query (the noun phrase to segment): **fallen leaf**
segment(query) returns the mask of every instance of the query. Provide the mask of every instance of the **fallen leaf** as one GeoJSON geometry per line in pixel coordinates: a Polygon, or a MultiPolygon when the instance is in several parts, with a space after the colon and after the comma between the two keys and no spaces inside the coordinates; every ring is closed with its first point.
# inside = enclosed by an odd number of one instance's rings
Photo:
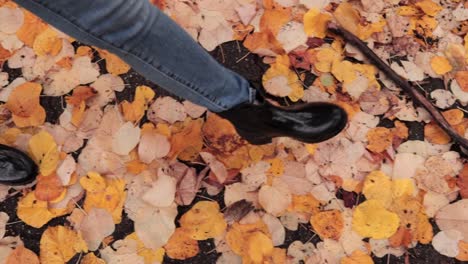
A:
{"type": "Polygon", "coordinates": [[[379,153],[384,151],[389,147],[391,146],[393,139],[393,134],[391,130],[387,128],[383,127],[377,127],[368,131],[367,136],[368,142],[367,149],[368,149],[374,152],[379,153]]]}
{"type": "Polygon", "coordinates": [[[291,9],[283,8],[279,8],[277,9],[266,9],[263,14],[260,21],[260,31],[263,32],[270,32],[275,36],[277,35],[281,27],[285,24],[290,21],[291,13],[291,9]]]}
{"type": "Polygon", "coordinates": [[[353,230],[362,236],[377,239],[389,238],[391,236],[396,232],[398,228],[400,223],[398,215],[385,209],[379,201],[375,200],[367,200],[357,206],[354,212],[352,224],[353,230]]]}
{"type": "Polygon", "coordinates": [[[92,87],[88,86],[79,86],[73,89],[73,93],[71,96],[67,96],[65,97],[67,104],[73,105],[75,107],[79,107],[83,101],[85,101],[90,98],[96,95],[96,92],[92,87]]]}
{"type": "Polygon", "coordinates": [[[435,73],[442,75],[447,73],[451,71],[453,68],[447,58],[442,56],[434,56],[431,60],[430,62],[431,66],[435,73]]]}
{"type": "Polygon", "coordinates": [[[344,222],[343,217],[340,211],[336,210],[331,210],[329,211],[323,211],[316,214],[312,215],[310,222],[315,232],[319,235],[321,239],[328,239],[326,238],[337,240],[340,238],[344,228],[344,222]]]}
{"type": "Polygon", "coordinates": [[[226,229],[227,225],[224,219],[223,214],[219,211],[219,207],[218,203],[214,202],[206,201],[201,201],[196,203],[192,208],[181,217],[180,222],[181,227],[184,228],[191,238],[198,240],[204,240],[209,238],[213,238],[217,236],[222,234],[226,229]]]}
{"type": "Polygon", "coordinates": [[[463,121],[464,117],[464,112],[458,109],[452,109],[450,110],[449,110],[442,112],[442,114],[449,124],[453,126],[460,124],[463,121]]]}
{"type": "Polygon", "coordinates": [[[430,0],[425,0],[415,3],[415,6],[420,8],[424,13],[430,16],[435,16],[443,9],[441,6],[434,2],[430,0]]]}
{"type": "Polygon", "coordinates": [[[39,34],[47,29],[48,25],[35,15],[32,13],[22,8],[22,12],[24,13],[24,21],[21,27],[15,32],[18,39],[25,43],[28,47],[33,47],[36,38],[39,34]]]}
{"type": "Polygon", "coordinates": [[[462,198],[468,198],[468,164],[465,164],[463,168],[458,176],[457,183],[457,185],[460,189],[460,194],[462,198]]]}
{"type": "Polygon", "coordinates": [[[458,84],[463,92],[468,92],[468,71],[458,71],[455,75],[455,79],[458,84]]]}
{"type": "Polygon", "coordinates": [[[464,241],[460,240],[458,244],[459,249],[459,253],[458,254],[455,258],[458,260],[463,261],[468,261],[468,243],[464,241]]]}
{"type": "Polygon", "coordinates": [[[106,50],[102,49],[98,49],[99,55],[99,56],[105,60],[106,64],[106,68],[108,72],[114,75],[118,75],[126,73],[130,70],[130,66],[127,64],[120,58],[112,53],[111,53],[106,50]]]}
{"type": "Polygon", "coordinates": [[[278,218],[273,216],[269,214],[266,214],[262,216],[262,218],[263,222],[267,225],[269,232],[271,236],[271,239],[273,246],[280,246],[284,244],[286,236],[286,232],[284,226],[283,226],[278,218]]]}
{"type": "Polygon", "coordinates": [[[172,124],[178,121],[184,121],[187,116],[183,104],[182,104],[171,97],[166,96],[157,98],[153,104],[152,104],[148,110],[147,116],[150,121],[156,124],[161,120],[163,120],[171,124],[172,124]]]}
{"type": "Polygon", "coordinates": [[[38,126],[44,123],[46,115],[44,108],[40,105],[39,101],[39,97],[42,89],[41,85],[37,83],[27,82],[18,86],[13,90],[9,96],[7,101],[6,106],[13,114],[13,120],[18,127],[38,126]]]}
{"type": "Polygon", "coordinates": [[[85,216],[83,220],[78,227],[75,227],[76,230],[80,231],[82,238],[86,242],[87,246],[90,251],[94,251],[98,249],[100,245],[104,238],[110,235],[114,232],[115,228],[112,216],[107,210],[103,209],[96,208],[92,208],[85,216]]]}
{"type": "Polygon", "coordinates": [[[438,227],[443,231],[455,230],[459,232],[463,238],[468,236],[468,226],[461,224],[459,224],[468,221],[468,210],[465,209],[468,208],[468,199],[463,199],[448,205],[442,208],[438,211],[434,217],[438,227]]]}
{"type": "Polygon", "coordinates": [[[275,216],[277,216],[284,212],[289,206],[292,201],[292,196],[287,186],[284,182],[279,179],[274,179],[271,186],[266,185],[262,185],[259,191],[258,196],[259,202],[263,209],[267,212],[275,216]]]}
{"type": "Polygon", "coordinates": [[[144,243],[145,247],[149,249],[155,250],[164,246],[168,241],[174,232],[176,228],[174,221],[177,215],[177,210],[176,206],[164,207],[157,208],[150,206],[146,206],[139,209],[134,220],[135,224],[135,232],[140,240],[144,243]]]}
{"type": "Polygon", "coordinates": [[[155,207],[166,207],[171,205],[174,201],[176,191],[176,187],[177,181],[172,177],[166,174],[160,169],[158,172],[158,179],[153,183],[151,188],[142,195],[142,200],[155,207]]]}
{"type": "Polygon", "coordinates": [[[310,37],[314,37],[323,38],[326,36],[327,30],[327,26],[328,22],[332,19],[331,15],[327,13],[323,13],[319,11],[319,10],[315,8],[311,8],[304,16],[303,20],[305,33],[310,37]]]}
{"type": "Polygon", "coordinates": [[[432,243],[432,245],[436,251],[445,256],[451,257],[452,258],[456,257],[459,253],[459,249],[458,245],[461,240],[463,239],[463,235],[459,232],[455,230],[446,230],[438,233],[434,236],[432,243]]]}
{"type": "Polygon", "coordinates": [[[261,56],[274,56],[284,53],[284,51],[280,44],[272,34],[271,32],[255,32],[255,33],[248,35],[243,43],[246,48],[251,52],[257,54],[261,56]]]}
{"type": "Polygon", "coordinates": [[[156,262],[162,263],[165,254],[165,250],[163,248],[159,248],[155,250],[148,248],[145,247],[144,243],[140,240],[136,234],[137,233],[132,233],[125,238],[126,239],[131,239],[136,241],[137,242],[136,249],[138,255],[144,258],[145,264],[152,264],[156,262]]]}
{"type": "Polygon", "coordinates": [[[172,259],[183,260],[196,256],[200,251],[197,240],[192,239],[185,229],[181,228],[177,228],[168,241],[164,248],[166,250],[166,254],[172,259]]]}
{"type": "Polygon", "coordinates": [[[201,130],[203,124],[203,120],[198,119],[196,120],[190,120],[182,130],[171,137],[171,149],[168,155],[169,159],[173,159],[177,157],[182,160],[192,160],[196,158],[201,150],[203,146],[203,141],[202,137],[201,130]]]}
{"type": "Polygon", "coordinates": [[[431,122],[431,123],[425,125],[424,128],[424,135],[427,140],[432,143],[437,144],[447,144],[451,142],[451,137],[435,123],[431,122]]]}
{"type": "Polygon", "coordinates": [[[18,8],[11,8],[3,6],[1,7],[0,8],[0,32],[2,32],[8,34],[12,34],[16,32],[23,24],[24,20],[24,15],[22,9],[18,8]]]}
{"type": "Polygon", "coordinates": [[[66,227],[62,226],[57,226],[53,227],[48,227],[44,232],[41,237],[40,242],[40,257],[41,263],[65,263],[69,261],[76,253],[83,252],[87,252],[88,250],[85,242],[80,235],[76,232],[66,227]]]}
{"type": "Polygon", "coordinates": [[[224,164],[217,160],[211,153],[205,152],[200,152],[200,155],[207,164],[209,167],[211,171],[215,175],[218,182],[222,184],[225,182],[228,176],[228,172],[224,164]]]}
{"type": "Polygon", "coordinates": [[[61,196],[65,190],[59,177],[54,173],[47,176],[41,175],[37,176],[37,184],[35,190],[34,190],[36,198],[39,200],[48,202],[53,201],[58,202],[57,198],[61,196]]]}
{"type": "Polygon", "coordinates": [[[145,112],[148,108],[148,105],[155,95],[155,93],[150,87],[142,85],[136,88],[134,100],[131,104],[125,100],[121,103],[122,110],[126,121],[137,122],[143,117],[145,112]]]}
{"type": "Polygon", "coordinates": [[[33,160],[38,164],[40,172],[43,176],[47,176],[53,173],[56,169],[58,164],[59,158],[59,153],[54,139],[49,133],[43,130],[38,133],[34,135],[29,139],[28,146],[29,153],[31,154],[33,160]]]}
{"type": "Polygon", "coordinates": [[[58,35],[56,30],[49,26],[44,30],[40,33],[35,38],[32,46],[36,54],[40,56],[52,55],[53,56],[57,55],[60,51],[62,47],[62,39],[58,35]]]}
{"type": "Polygon", "coordinates": [[[234,127],[228,120],[224,119],[219,116],[215,114],[209,114],[206,121],[203,125],[203,136],[207,142],[207,146],[216,150],[225,153],[229,153],[231,156],[238,149],[245,144],[241,137],[237,133],[234,127]]]}
{"type": "Polygon", "coordinates": [[[304,31],[304,24],[292,21],[283,25],[280,29],[276,37],[278,41],[282,46],[284,50],[288,53],[297,48],[301,46],[305,46],[307,41],[307,36],[304,31]]]}
{"type": "Polygon", "coordinates": [[[6,261],[5,264],[26,264],[24,263],[31,264],[40,264],[39,259],[37,255],[32,251],[28,249],[23,246],[20,246],[11,252],[6,261]]]}
{"type": "Polygon", "coordinates": [[[269,233],[268,228],[263,221],[259,220],[255,222],[248,224],[239,224],[238,222],[234,222],[229,229],[226,234],[226,240],[232,251],[241,256],[247,255],[248,245],[246,242],[248,237],[256,233],[260,233],[265,235],[268,237],[269,233]]]}
{"type": "Polygon", "coordinates": [[[135,127],[132,122],[126,122],[119,128],[115,135],[112,135],[112,149],[114,153],[121,155],[128,155],[131,150],[136,147],[140,139],[141,130],[139,127],[135,127]]]}

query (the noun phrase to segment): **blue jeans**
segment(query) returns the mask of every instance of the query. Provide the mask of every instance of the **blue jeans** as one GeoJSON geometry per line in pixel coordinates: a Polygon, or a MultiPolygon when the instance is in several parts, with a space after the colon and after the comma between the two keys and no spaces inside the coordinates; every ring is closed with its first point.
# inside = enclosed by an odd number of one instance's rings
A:
{"type": "Polygon", "coordinates": [[[247,80],[222,66],[216,61],[202,48],[180,27],[159,9],[151,4],[146,0],[13,0],[19,5],[32,12],[53,26],[82,42],[105,49],[117,55],[148,79],[165,89],[178,96],[203,106],[214,112],[220,112],[231,108],[242,103],[254,101],[255,90],[251,88],[247,80]]]}

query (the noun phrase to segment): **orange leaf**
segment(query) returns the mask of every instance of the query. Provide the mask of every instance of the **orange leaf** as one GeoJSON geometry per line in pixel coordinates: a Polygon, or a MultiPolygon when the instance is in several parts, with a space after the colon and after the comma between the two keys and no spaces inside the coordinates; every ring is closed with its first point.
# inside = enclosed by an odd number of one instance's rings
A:
{"type": "Polygon", "coordinates": [[[393,134],[391,130],[387,128],[383,127],[378,127],[371,129],[367,134],[368,144],[366,148],[374,152],[378,153],[382,152],[386,149],[391,146],[393,138],[393,134]]]}
{"type": "Polygon", "coordinates": [[[232,39],[241,41],[245,39],[248,34],[254,30],[254,26],[250,25],[245,25],[240,22],[239,22],[233,26],[234,35],[232,39]]]}
{"type": "Polygon", "coordinates": [[[106,63],[106,68],[108,72],[114,75],[118,75],[126,73],[130,70],[130,66],[117,56],[107,51],[102,49],[98,49],[99,55],[101,58],[105,59],[106,63]]]}
{"type": "Polygon", "coordinates": [[[81,103],[78,107],[74,107],[72,111],[72,115],[71,122],[74,126],[79,127],[79,126],[83,120],[85,111],[86,105],[84,101],[81,101],[81,103]]]}
{"type": "Polygon", "coordinates": [[[199,252],[199,248],[197,240],[192,239],[185,229],[181,228],[177,228],[168,241],[164,248],[166,251],[166,253],[170,258],[180,260],[185,260],[192,257],[196,256],[199,252]]]}
{"type": "Polygon", "coordinates": [[[466,163],[458,176],[457,183],[457,185],[460,189],[460,194],[463,199],[468,198],[468,163],[466,163]]]}
{"type": "Polygon", "coordinates": [[[79,107],[81,103],[82,102],[96,95],[97,93],[98,92],[91,87],[87,86],[78,86],[73,90],[73,94],[70,96],[66,96],[66,103],[69,104],[73,105],[75,107],[79,107]]]}
{"type": "Polygon", "coordinates": [[[277,35],[281,27],[285,24],[290,21],[291,15],[291,9],[282,8],[278,8],[276,9],[266,9],[263,14],[260,20],[260,31],[265,32],[270,32],[275,36],[277,35]]]}
{"type": "Polygon", "coordinates": [[[255,33],[248,35],[245,40],[243,44],[250,52],[259,54],[270,55],[281,54],[285,52],[274,36],[269,32],[255,32],[255,33]]]}
{"type": "MultiPolygon", "coordinates": [[[[455,74],[455,78],[460,87],[464,92],[468,92],[468,71],[460,71],[455,74]]],[[[1,55],[0,57],[1,59],[1,55]]]]}
{"type": "Polygon", "coordinates": [[[47,201],[51,201],[57,199],[61,195],[64,190],[64,188],[61,181],[58,176],[54,173],[47,176],[39,175],[37,178],[37,183],[35,191],[35,195],[38,200],[47,201]]]}
{"type": "Polygon", "coordinates": [[[323,211],[313,215],[310,221],[313,228],[322,239],[326,238],[330,238],[336,240],[338,240],[340,237],[344,227],[344,221],[341,212],[337,210],[331,210],[329,211],[323,211]]]}
{"type": "Polygon", "coordinates": [[[394,135],[399,138],[403,139],[407,139],[409,134],[408,128],[404,123],[397,120],[396,122],[395,120],[395,127],[393,130],[394,135]]]}
{"type": "Polygon", "coordinates": [[[430,142],[434,144],[448,144],[451,140],[450,136],[443,131],[437,124],[431,122],[431,123],[425,125],[424,130],[424,134],[426,139],[430,142]]]}
{"type": "Polygon", "coordinates": [[[60,51],[62,47],[62,40],[58,35],[55,29],[51,28],[52,27],[47,27],[47,28],[38,34],[34,40],[34,41],[32,46],[36,54],[40,56],[50,55],[54,56],[58,54],[60,51]]]}
{"type": "Polygon", "coordinates": [[[466,242],[462,240],[460,240],[458,244],[459,250],[459,254],[455,257],[457,260],[464,261],[468,261],[468,242],[466,242]]]}
{"type": "Polygon", "coordinates": [[[291,211],[299,213],[316,214],[320,212],[319,207],[320,209],[320,201],[318,201],[315,197],[310,194],[306,194],[308,195],[293,195],[292,198],[292,202],[287,211],[291,211]]]}
{"type": "Polygon", "coordinates": [[[5,264],[40,264],[39,259],[37,255],[32,251],[28,249],[23,246],[18,246],[15,250],[11,252],[6,261],[5,264]]]}
{"type": "Polygon", "coordinates": [[[24,16],[24,20],[23,24],[20,28],[16,33],[17,37],[28,46],[32,47],[35,40],[37,36],[45,30],[47,29],[48,25],[36,16],[30,12],[24,9],[23,10],[24,16]]]}
{"type": "Polygon", "coordinates": [[[10,95],[8,100],[5,106],[13,113],[13,120],[18,127],[37,126],[43,124],[45,120],[46,114],[44,109],[39,102],[39,98],[42,88],[40,84],[29,82],[27,82],[17,87],[16,87],[10,95]]]}
{"type": "Polygon", "coordinates": [[[453,126],[460,124],[463,120],[464,116],[464,114],[461,110],[457,109],[452,109],[450,110],[444,111],[442,114],[449,124],[453,126]]]}
{"type": "Polygon", "coordinates": [[[12,54],[8,50],[4,49],[2,45],[0,45],[0,65],[5,61],[10,58],[12,54]]]}
{"type": "Polygon", "coordinates": [[[203,127],[203,135],[207,142],[207,146],[216,150],[220,152],[226,153],[230,153],[234,151],[244,145],[246,144],[242,139],[237,133],[233,125],[227,120],[222,118],[215,114],[209,114],[206,121],[203,127]]]}
{"type": "Polygon", "coordinates": [[[410,231],[411,230],[404,227],[400,226],[396,233],[392,235],[389,239],[390,246],[393,247],[399,247],[401,246],[408,247],[408,246],[412,241],[412,236],[410,231]]]}
{"type": "Polygon", "coordinates": [[[171,159],[178,157],[183,160],[192,160],[196,158],[201,150],[203,146],[203,141],[201,131],[203,121],[202,119],[192,120],[190,119],[183,129],[183,130],[178,133],[174,134],[171,138],[171,149],[168,155],[171,159]]]}
{"type": "Polygon", "coordinates": [[[76,52],[76,56],[79,57],[83,56],[87,56],[92,59],[93,59],[94,56],[93,51],[90,47],[86,46],[81,46],[77,48],[76,52]]]}

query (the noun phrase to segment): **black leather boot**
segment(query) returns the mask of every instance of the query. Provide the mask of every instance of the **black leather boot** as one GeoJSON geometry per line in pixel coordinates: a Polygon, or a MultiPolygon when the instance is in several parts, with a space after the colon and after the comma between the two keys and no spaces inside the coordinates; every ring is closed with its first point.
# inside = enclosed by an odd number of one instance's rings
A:
{"type": "Polygon", "coordinates": [[[11,185],[22,185],[30,183],[36,178],[37,174],[37,167],[34,161],[28,156],[24,153],[14,148],[4,145],[0,144],[0,184],[11,185]]]}
{"type": "Polygon", "coordinates": [[[289,106],[276,106],[270,103],[264,102],[260,104],[245,103],[229,110],[217,114],[230,121],[235,127],[240,136],[252,144],[257,145],[270,143],[274,137],[290,137],[306,143],[315,143],[323,141],[333,137],[343,130],[347,123],[347,114],[342,108],[334,104],[322,102],[316,103],[311,103],[289,106]]]}

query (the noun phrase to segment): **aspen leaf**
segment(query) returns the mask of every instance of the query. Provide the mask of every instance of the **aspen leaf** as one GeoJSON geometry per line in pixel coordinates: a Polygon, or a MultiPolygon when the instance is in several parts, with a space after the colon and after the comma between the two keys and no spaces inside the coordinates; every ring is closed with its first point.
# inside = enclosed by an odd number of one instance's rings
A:
{"type": "Polygon", "coordinates": [[[30,138],[28,145],[29,152],[34,160],[39,166],[40,173],[45,176],[47,176],[54,172],[58,164],[59,158],[59,153],[55,142],[53,137],[47,132],[43,130],[30,138]]]}
{"type": "Polygon", "coordinates": [[[192,239],[185,229],[181,228],[177,228],[167,243],[164,247],[168,256],[173,259],[181,260],[185,260],[192,257],[196,256],[199,252],[199,248],[197,240],[192,239]]]}
{"type": "Polygon", "coordinates": [[[431,60],[430,62],[431,66],[435,73],[442,75],[447,73],[451,71],[453,68],[447,58],[442,56],[434,56],[431,60]]]}
{"type": "Polygon", "coordinates": [[[415,3],[415,6],[420,8],[424,13],[430,16],[436,16],[443,8],[439,5],[431,0],[425,0],[423,1],[422,1],[415,3]]]}
{"type": "Polygon", "coordinates": [[[387,128],[383,127],[377,127],[368,131],[367,136],[368,141],[367,149],[368,149],[374,152],[379,153],[384,151],[389,147],[391,146],[393,138],[393,134],[391,130],[387,128]]]}
{"type": "Polygon", "coordinates": [[[439,210],[434,217],[436,221],[437,225],[442,231],[455,230],[459,231],[463,238],[468,237],[468,226],[459,223],[465,223],[468,219],[468,199],[463,199],[454,203],[447,205],[439,210]]]}
{"type": "Polygon", "coordinates": [[[130,66],[117,56],[107,51],[102,49],[98,49],[99,55],[99,56],[105,60],[106,64],[106,68],[108,72],[114,75],[118,75],[126,73],[130,70],[130,66]]]}
{"type": "Polygon", "coordinates": [[[367,200],[357,206],[355,210],[353,215],[352,226],[354,231],[356,231],[359,235],[376,239],[380,239],[387,238],[393,235],[397,230],[399,226],[400,222],[398,215],[385,209],[379,201],[375,200],[367,200]]]}
{"type": "Polygon", "coordinates": [[[224,119],[219,116],[215,114],[209,114],[206,121],[203,127],[203,136],[207,141],[209,146],[221,152],[230,153],[230,156],[236,150],[244,144],[243,141],[237,133],[234,127],[228,120],[224,119]]]}
{"type": "Polygon", "coordinates": [[[253,53],[257,54],[261,56],[274,56],[278,54],[284,53],[284,51],[280,44],[272,34],[271,32],[255,32],[255,33],[248,35],[243,43],[246,48],[253,53]]]}
{"type": "Polygon", "coordinates": [[[264,185],[260,188],[258,195],[259,203],[263,207],[265,211],[275,216],[277,216],[284,212],[289,206],[292,200],[292,196],[288,187],[284,182],[279,179],[274,179],[272,186],[264,185]]]}
{"type": "Polygon", "coordinates": [[[36,54],[40,56],[50,55],[54,56],[58,54],[60,51],[62,47],[62,39],[60,38],[59,37],[57,33],[52,27],[49,27],[43,31],[39,34],[38,34],[33,43],[33,48],[36,54]]]}
{"type": "Polygon", "coordinates": [[[114,232],[115,228],[112,216],[107,210],[103,209],[96,208],[92,208],[87,214],[76,229],[79,230],[83,238],[86,243],[89,250],[92,251],[97,250],[104,238],[110,235],[114,232]]]}
{"type": "Polygon", "coordinates": [[[47,263],[54,264],[65,263],[69,261],[76,253],[83,252],[87,252],[88,250],[85,242],[78,233],[66,227],[62,226],[56,226],[54,227],[48,227],[44,232],[41,237],[40,242],[40,257],[41,263],[47,263]]]}
{"type": "Polygon", "coordinates": [[[425,125],[424,130],[424,135],[427,140],[431,143],[436,144],[447,144],[451,142],[451,140],[450,136],[443,131],[438,125],[432,122],[430,123],[425,125]]]}
{"type": "Polygon", "coordinates": [[[247,245],[245,242],[250,235],[256,232],[259,232],[265,234],[269,234],[268,228],[264,222],[260,220],[256,221],[257,222],[246,224],[239,224],[238,222],[234,222],[226,234],[226,241],[234,253],[242,256],[247,254],[247,245]]]}
{"type": "Polygon", "coordinates": [[[191,209],[182,216],[180,220],[180,224],[182,228],[186,229],[186,231],[190,236],[192,238],[196,240],[204,240],[209,238],[213,238],[217,236],[222,234],[225,230],[227,226],[222,213],[219,211],[219,207],[218,203],[214,202],[206,201],[200,201],[194,205],[191,209]]]}
{"type": "Polygon", "coordinates": [[[356,35],[357,35],[358,31],[358,26],[360,18],[358,11],[353,8],[351,4],[347,2],[342,2],[337,8],[334,12],[333,14],[335,18],[339,23],[342,26],[347,30],[356,35]]]}
{"type": "Polygon", "coordinates": [[[292,195],[292,202],[287,211],[291,211],[299,213],[314,214],[319,213],[319,209],[321,204],[319,200],[316,199],[313,195],[309,194],[305,195],[292,195]]]}
{"type": "Polygon", "coordinates": [[[148,108],[148,103],[155,97],[155,93],[150,87],[142,85],[136,88],[134,101],[130,104],[127,100],[123,101],[121,105],[125,120],[133,122],[137,122],[143,117],[145,112],[148,108]]]}
{"type": "Polygon", "coordinates": [[[48,211],[47,202],[38,200],[35,196],[34,192],[27,193],[27,195],[20,199],[18,203],[17,214],[18,217],[27,224],[36,228],[40,228],[48,222],[53,218],[54,218],[54,214],[48,211]]]}
{"type": "Polygon", "coordinates": [[[444,111],[442,114],[449,124],[453,126],[460,124],[463,120],[464,118],[464,114],[461,110],[457,109],[452,109],[450,110],[444,111]]]}
{"type": "Polygon", "coordinates": [[[249,259],[254,263],[262,263],[264,257],[273,255],[273,249],[274,249],[272,241],[268,236],[261,232],[254,232],[252,235],[248,236],[246,243],[247,243],[247,248],[246,252],[249,259]]]}
{"type": "Polygon", "coordinates": [[[90,98],[96,95],[97,92],[91,87],[89,86],[78,86],[73,90],[73,94],[71,96],[67,96],[65,97],[67,104],[73,105],[75,107],[79,107],[83,101],[85,101],[90,98]]]}
{"type": "Polygon", "coordinates": [[[30,82],[26,82],[16,87],[11,93],[5,106],[12,112],[13,116],[13,120],[18,127],[38,126],[44,123],[45,119],[45,112],[44,108],[40,105],[39,98],[42,88],[40,84],[30,82]]]}
{"type": "Polygon", "coordinates": [[[437,251],[441,254],[452,258],[456,257],[459,253],[459,246],[458,248],[459,242],[463,239],[463,235],[459,232],[455,230],[448,230],[444,231],[441,231],[434,236],[432,243],[432,245],[436,251],[437,251]]]}
{"type": "Polygon", "coordinates": [[[146,248],[144,244],[139,238],[135,232],[127,236],[125,239],[131,239],[136,241],[137,245],[136,244],[137,249],[136,250],[138,255],[144,258],[145,264],[152,264],[156,262],[162,263],[164,257],[165,251],[163,248],[159,248],[155,250],[148,248],[146,248]]]}
{"type": "Polygon", "coordinates": [[[468,71],[458,71],[455,75],[455,79],[462,91],[467,92],[468,92],[468,71]]]}
{"type": "Polygon", "coordinates": [[[371,257],[362,251],[360,250],[356,250],[349,256],[344,257],[340,260],[340,264],[373,264],[374,262],[371,257]]]}
{"type": "Polygon", "coordinates": [[[36,187],[34,191],[35,195],[38,200],[50,202],[51,201],[59,202],[56,198],[59,198],[64,191],[65,190],[60,179],[55,172],[47,176],[39,175],[37,178],[37,183],[36,187]]]}
{"type": "Polygon", "coordinates": [[[328,22],[332,19],[331,15],[327,13],[321,13],[318,9],[314,8],[311,8],[304,16],[303,20],[304,22],[304,29],[306,33],[309,37],[313,37],[324,38],[326,35],[328,22]]]}
{"type": "Polygon", "coordinates": [[[266,71],[262,78],[262,82],[264,87],[267,92],[275,96],[282,97],[288,96],[293,102],[295,102],[302,98],[304,94],[304,91],[301,82],[300,82],[296,73],[289,69],[289,59],[287,59],[286,64],[279,60],[279,56],[276,62],[266,71]]]}
{"type": "Polygon", "coordinates": [[[37,255],[32,251],[28,249],[23,246],[20,246],[11,252],[8,258],[5,263],[6,264],[40,264],[39,259],[37,255]]]}
{"type": "Polygon", "coordinates": [[[315,232],[319,235],[322,240],[327,238],[337,240],[340,238],[344,228],[344,222],[343,217],[341,212],[337,210],[331,210],[329,211],[323,211],[313,215],[310,220],[310,222],[315,232]]]}
{"type": "Polygon", "coordinates": [[[128,155],[131,150],[136,147],[140,139],[141,131],[139,127],[135,127],[132,122],[127,122],[122,125],[114,135],[112,135],[112,149],[114,153],[121,155],[128,155]]]}
{"type": "Polygon", "coordinates": [[[151,250],[156,250],[164,246],[175,231],[176,227],[174,221],[177,215],[177,209],[175,205],[157,208],[152,206],[143,205],[137,212],[134,220],[135,224],[135,232],[138,237],[143,243],[145,247],[151,250]]]}
{"type": "Polygon", "coordinates": [[[171,176],[167,175],[160,169],[158,172],[158,179],[154,182],[151,188],[142,195],[142,200],[155,207],[166,207],[171,205],[174,201],[176,190],[177,180],[171,176]]]}
{"type": "Polygon", "coordinates": [[[201,119],[196,119],[198,120],[189,121],[183,129],[183,130],[175,134],[171,138],[171,149],[168,155],[171,159],[178,157],[183,160],[191,160],[197,157],[203,146],[203,141],[201,133],[201,129],[203,122],[201,119]]]}
{"type": "Polygon", "coordinates": [[[373,171],[367,175],[364,181],[364,184],[362,192],[365,195],[366,199],[371,200],[371,199],[379,201],[384,207],[388,207],[392,201],[392,182],[390,178],[380,171],[373,171]]]}
{"type": "Polygon", "coordinates": [[[35,15],[27,10],[23,9],[24,17],[24,22],[20,28],[16,31],[16,35],[18,39],[25,43],[26,46],[32,47],[36,38],[39,34],[47,29],[48,25],[35,15]]]}
{"type": "Polygon", "coordinates": [[[279,9],[271,9],[265,10],[265,11],[262,16],[260,22],[260,31],[265,32],[270,32],[275,36],[277,35],[281,27],[285,24],[290,21],[291,11],[291,9],[277,8],[279,9]]]}
{"type": "Polygon", "coordinates": [[[457,260],[464,261],[468,261],[468,243],[462,240],[460,240],[458,244],[459,252],[457,256],[455,257],[457,260]]]}

